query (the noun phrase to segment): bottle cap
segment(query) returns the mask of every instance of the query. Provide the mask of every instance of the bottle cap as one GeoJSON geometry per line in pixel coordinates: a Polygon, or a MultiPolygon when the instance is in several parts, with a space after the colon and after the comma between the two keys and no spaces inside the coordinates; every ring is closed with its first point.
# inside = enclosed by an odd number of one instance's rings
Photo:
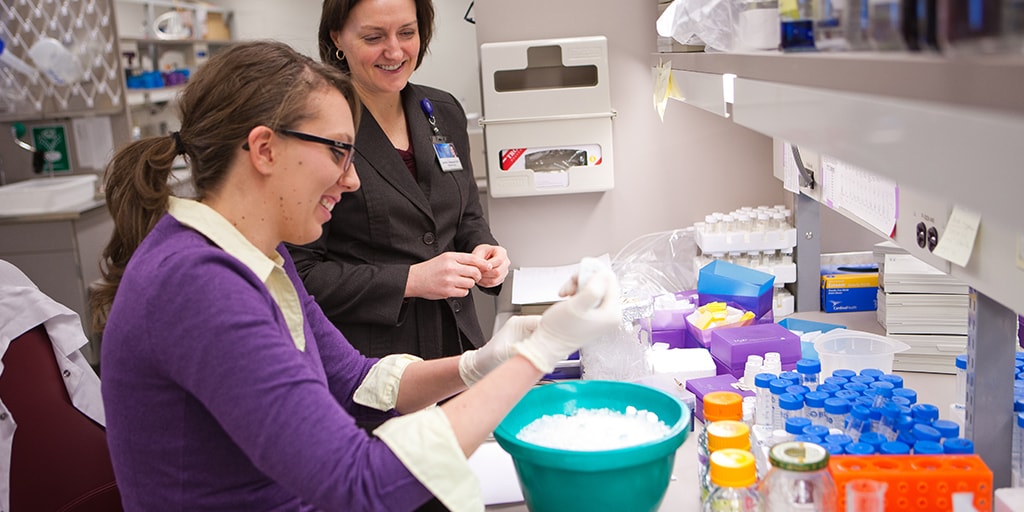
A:
{"type": "Polygon", "coordinates": [[[918,423],[911,430],[912,435],[919,441],[927,441],[938,442],[942,436],[938,430],[926,424],[918,423]]]}
{"type": "Polygon", "coordinates": [[[944,440],[942,444],[943,452],[947,454],[970,454],[974,453],[974,447],[973,442],[967,439],[957,437],[944,440]]]}
{"type": "Polygon", "coordinates": [[[911,406],[917,402],[917,393],[914,389],[902,387],[893,390],[893,397],[903,397],[909,400],[911,406]]]}
{"type": "Polygon", "coordinates": [[[955,367],[958,369],[966,370],[967,366],[967,362],[968,354],[961,354],[956,357],[955,362],[955,367]]]}
{"type": "Polygon", "coordinates": [[[722,420],[708,424],[706,431],[707,433],[707,444],[709,452],[715,451],[726,448],[750,449],[750,435],[749,427],[744,423],[740,421],[730,420],[722,420]]]}
{"type": "Polygon", "coordinates": [[[865,368],[860,371],[859,375],[863,376],[867,376],[875,380],[877,380],[886,373],[879,369],[875,368],[865,368]]]}
{"type": "Polygon", "coordinates": [[[888,441],[879,446],[879,453],[890,455],[902,455],[910,453],[910,446],[905,443],[898,441],[888,441]]]}
{"type": "Polygon", "coordinates": [[[722,420],[742,420],[742,397],[737,393],[729,391],[714,391],[705,395],[703,399],[703,411],[705,423],[709,423],[722,420]]]}
{"type": "Polygon", "coordinates": [[[850,405],[849,401],[843,398],[835,397],[825,399],[824,408],[827,414],[839,414],[844,415],[849,412],[850,405]]]}
{"type": "Polygon", "coordinates": [[[799,359],[796,364],[796,371],[801,374],[816,374],[821,372],[821,365],[819,360],[811,359],[799,359]]]}
{"type": "Polygon", "coordinates": [[[805,435],[809,435],[817,437],[824,439],[825,436],[830,435],[828,427],[821,425],[813,424],[804,428],[803,433],[805,435]]]}
{"type": "Polygon", "coordinates": [[[902,388],[904,384],[904,380],[901,376],[893,374],[885,374],[880,377],[876,380],[883,382],[889,382],[893,384],[894,388],[902,388]]]}
{"type": "Polygon", "coordinates": [[[913,450],[914,454],[925,455],[935,455],[944,453],[942,446],[938,442],[921,440],[916,442],[913,446],[913,450]]]}
{"type": "Polygon", "coordinates": [[[832,371],[832,376],[844,378],[848,380],[853,377],[857,375],[853,370],[845,369],[837,369],[832,371]]]}
{"type": "Polygon", "coordinates": [[[829,383],[822,383],[817,386],[816,389],[817,392],[822,392],[826,393],[831,396],[834,396],[836,392],[840,391],[842,388],[837,385],[829,383]]]}
{"type": "Polygon", "coordinates": [[[811,425],[811,421],[807,418],[800,417],[786,418],[785,425],[785,431],[790,434],[797,435],[802,434],[804,429],[809,425],[811,425]]]}
{"type": "Polygon", "coordinates": [[[842,446],[844,446],[853,442],[852,438],[848,435],[844,434],[831,434],[824,437],[823,441],[830,444],[836,444],[842,446]]]}
{"type": "Polygon", "coordinates": [[[749,451],[732,448],[726,448],[711,453],[710,457],[709,470],[712,483],[722,487],[747,487],[753,485],[756,481],[756,475],[755,460],[753,454],[749,451]]]}
{"type": "Polygon", "coordinates": [[[769,454],[769,460],[773,466],[782,469],[801,472],[821,470],[828,467],[829,453],[819,444],[797,441],[779,443],[772,447],[769,454]]]}
{"type": "Polygon", "coordinates": [[[797,411],[803,408],[804,401],[801,395],[790,393],[784,393],[778,396],[778,405],[782,410],[791,411],[797,411]]]}
{"type": "Polygon", "coordinates": [[[958,424],[953,421],[940,419],[933,422],[931,426],[938,431],[942,438],[955,438],[959,437],[960,428],[958,424]]]}
{"type": "Polygon", "coordinates": [[[809,407],[819,408],[823,408],[825,400],[829,399],[831,397],[827,393],[819,391],[815,391],[813,392],[809,392],[804,395],[805,405],[809,407]]]}
{"type": "Polygon", "coordinates": [[[760,388],[769,388],[771,381],[776,379],[776,375],[769,373],[759,373],[754,376],[754,381],[755,387],[760,388]]]}
{"type": "Polygon", "coordinates": [[[919,404],[921,403],[913,405],[911,409],[914,419],[920,423],[930,423],[938,419],[939,413],[938,409],[935,405],[929,404],[919,404]]]}
{"type": "Polygon", "coordinates": [[[871,444],[859,442],[855,442],[846,445],[844,449],[847,454],[854,455],[869,455],[875,453],[875,447],[871,444]]]}

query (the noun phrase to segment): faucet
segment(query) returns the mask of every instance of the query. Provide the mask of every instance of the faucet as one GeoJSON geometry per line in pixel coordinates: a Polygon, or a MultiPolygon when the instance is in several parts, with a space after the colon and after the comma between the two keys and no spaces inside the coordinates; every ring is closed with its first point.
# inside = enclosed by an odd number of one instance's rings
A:
{"type": "MultiPolygon", "coordinates": [[[[42,173],[47,163],[46,159],[45,152],[28,143],[21,139],[27,131],[25,125],[19,122],[15,122],[11,127],[12,136],[17,146],[33,154],[32,163],[33,172],[37,174],[42,173]]],[[[52,165],[50,166],[50,176],[53,176],[52,165]]]]}

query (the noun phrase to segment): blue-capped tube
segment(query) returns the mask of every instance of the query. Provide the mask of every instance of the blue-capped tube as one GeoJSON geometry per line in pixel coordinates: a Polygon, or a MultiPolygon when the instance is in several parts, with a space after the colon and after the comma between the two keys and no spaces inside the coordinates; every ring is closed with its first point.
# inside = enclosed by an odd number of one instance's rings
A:
{"type": "MultiPolygon", "coordinates": [[[[790,418],[804,418],[803,413],[804,401],[802,396],[791,393],[784,393],[779,396],[780,417],[784,428],[790,418]]],[[[795,432],[794,435],[798,435],[803,432],[795,432]]],[[[811,421],[808,418],[808,423],[811,421]]]]}
{"type": "Polygon", "coordinates": [[[933,422],[931,426],[937,430],[943,439],[959,438],[960,431],[960,427],[956,422],[949,420],[944,420],[940,419],[933,422]]]}
{"type": "Polygon", "coordinates": [[[939,431],[929,425],[918,423],[912,428],[911,432],[917,441],[930,441],[938,443],[941,439],[941,435],[939,431]]]}
{"type": "Polygon", "coordinates": [[[811,420],[812,423],[817,425],[826,426],[827,422],[825,415],[824,402],[831,397],[825,392],[813,391],[804,395],[804,416],[811,420]]]}
{"type": "Polygon", "coordinates": [[[898,389],[904,387],[904,380],[901,376],[894,374],[884,374],[877,379],[877,381],[882,382],[889,382],[893,384],[894,388],[898,389]]]}
{"type": "Polygon", "coordinates": [[[906,443],[899,441],[887,441],[880,446],[878,453],[890,455],[905,455],[910,453],[911,447],[906,443]]]}
{"type": "Polygon", "coordinates": [[[775,379],[775,375],[768,373],[759,373],[754,376],[755,394],[755,424],[761,426],[773,426],[773,417],[772,396],[770,388],[770,382],[775,379]]]}
{"type": "Polygon", "coordinates": [[[929,425],[939,417],[939,413],[938,409],[935,405],[918,403],[911,407],[911,411],[915,421],[918,423],[923,423],[929,425]]]}
{"type": "Polygon", "coordinates": [[[883,407],[893,395],[893,391],[895,388],[891,382],[878,381],[870,385],[871,389],[876,390],[872,407],[883,407]]]}
{"type": "Polygon", "coordinates": [[[844,378],[848,380],[858,374],[855,371],[847,369],[837,369],[832,371],[832,376],[844,378]]]}
{"type": "Polygon", "coordinates": [[[913,453],[919,455],[934,455],[943,454],[944,452],[942,445],[935,441],[931,441],[919,440],[913,446],[913,453]]]}
{"type": "Polygon", "coordinates": [[[843,429],[846,416],[849,412],[850,406],[850,402],[844,398],[832,397],[825,400],[824,404],[825,418],[825,425],[830,428],[843,429]]]}
{"type": "Polygon", "coordinates": [[[871,455],[876,453],[875,448],[873,445],[867,443],[853,442],[844,447],[846,454],[853,455],[871,455]]]}
{"type": "Polygon", "coordinates": [[[850,412],[844,427],[844,433],[849,436],[855,441],[859,440],[860,434],[865,431],[870,431],[871,420],[870,419],[870,411],[867,407],[858,404],[851,407],[850,412]]]}
{"type": "Polygon", "coordinates": [[[839,385],[827,383],[823,383],[818,385],[815,389],[816,392],[822,392],[826,393],[830,396],[834,396],[836,392],[840,391],[842,389],[839,385]]]}
{"type": "Polygon", "coordinates": [[[786,388],[791,384],[789,380],[775,378],[769,382],[769,387],[771,395],[772,423],[773,429],[783,429],[783,422],[781,416],[781,409],[779,406],[779,396],[785,393],[786,388]]]}
{"type": "Polygon", "coordinates": [[[900,406],[892,402],[888,402],[882,407],[881,414],[881,419],[877,424],[877,432],[890,441],[896,440],[898,432],[897,428],[897,424],[901,414],[900,406]]]}
{"type": "Polygon", "coordinates": [[[821,365],[819,360],[813,359],[799,359],[796,364],[796,371],[801,377],[801,384],[813,389],[819,384],[820,379],[821,365]]]}
{"type": "Polygon", "coordinates": [[[917,401],[917,394],[916,390],[909,388],[901,387],[893,390],[893,397],[902,397],[906,399],[910,402],[909,405],[914,405],[917,401]]]}
{"type": "Polygon", "coordinates": [[[973,442],[967,439],[958,437],[946,439],[942,442],[943,452],[946,454],[970,454],[974,453],[974,447],[973,442]]]}

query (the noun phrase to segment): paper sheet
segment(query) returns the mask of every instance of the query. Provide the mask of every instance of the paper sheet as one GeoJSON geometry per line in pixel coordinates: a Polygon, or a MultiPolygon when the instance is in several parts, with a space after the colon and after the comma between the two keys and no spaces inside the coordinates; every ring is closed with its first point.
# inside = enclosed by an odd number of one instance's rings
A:
{"type": "MultiPolygon", "coordinates": [[[[557,294],[564,283],[568,281],[577,272],[578,264],[546,267],[525,267],[513,270],[512,304],[516,305],[552,303],[565,299],[557,294]]],[[[607,253],[598,258],[610,267],[610,257],[607,253]]]]}
{"type": "Polygon", "coordinates": [[[936,247],[933,253],[938,256],[964,268],[970,259],[981,220],[980,215],[956,204],[936,247]]]}
{"type": "Polygon", "coordinates": [[[72,120],[72,128],[75,138],[76,155],[80,166],[100,170],[104,169],[114,153],[113,135],[110,118],[106,116],[77,118],[72,120]]]}
{"type": "Polygon", "coordinates": [[[822,177],[822,202],[833,208],[842,208],[864,221],[879,231],[889,236],[894,236],[898,214],[898,188],[895,181],[878,174],[857,167],[829,156],[821,155],[822,177]]]}
{"type": "Polygon", "coordinates": [[[506,452],[494,441],[488,441],[481,445],[468,460],[468,464],[479,480],[485,505],[491,505],[507,503],[523,502],[524,498],[521,491],[511,456],[506,452]]]}
{"type": "Polygon", "coordinates": [[[783,156],[782,160],[783,170],[783,181],[784,189],[788,191],[796,194],[800,193],[799,186],[799,171],[792,150],[792,145],[788,142],[783,142],[783,156]]]}

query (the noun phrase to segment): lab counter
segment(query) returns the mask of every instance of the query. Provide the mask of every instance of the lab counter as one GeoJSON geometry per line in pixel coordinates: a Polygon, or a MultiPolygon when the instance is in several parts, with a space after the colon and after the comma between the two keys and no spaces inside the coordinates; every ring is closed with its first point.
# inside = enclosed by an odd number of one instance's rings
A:
{"type": "MultiPolygon", "coordinates": [[[[700,423],[696,422],[694,431],[687,438],[676,454],[672,476],[660,509],[664,511],[700,510],[700,493],[697,478],[696,434],[701,428],[700,423]]],[[[949,406],[955,394],[956,380],[954,375],[895,371],[904,378],[904,386],[918,391],[918,402],[935,404],[939,409],[941,419],[951,419],[949,406]]],[[[879,332],[880,328],[875,319],[875,311],[868,312],[831,314],[821,313],[797,313],[794,317],[810,320],[843,324],[852,329],[879,332]]],[[[524,512],[529,510],[523,502],[487,505],[486,511],[524,512]]],[[[508,477],[510,481],[503,484],[518,487],[518,482],[512,477],[508,477]]],[[[488,482],[487,485],[497,485],[497,482],[488,482]]]]}

